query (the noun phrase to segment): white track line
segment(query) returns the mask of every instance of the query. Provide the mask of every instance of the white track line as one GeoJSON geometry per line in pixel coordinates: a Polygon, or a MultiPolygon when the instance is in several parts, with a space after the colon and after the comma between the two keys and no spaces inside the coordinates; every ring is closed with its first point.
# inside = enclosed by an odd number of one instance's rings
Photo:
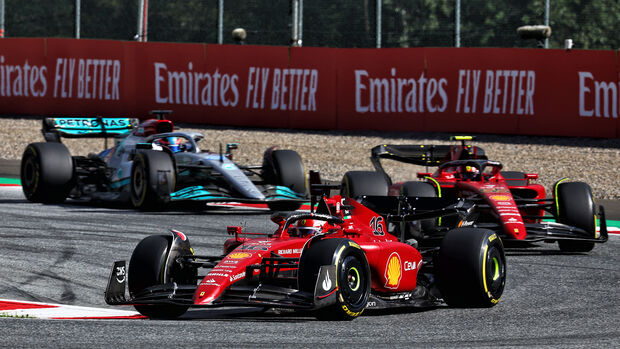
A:
{"type": "Polygon", "coordinates": [[[0,299],[0,316],[5,317],[28,317],[46,319],[100,319],[123,318],[141,318],[140,314],[134,311],[89,307],[68,305],[47,303],[22,301],[5,299],[0,299]]]}

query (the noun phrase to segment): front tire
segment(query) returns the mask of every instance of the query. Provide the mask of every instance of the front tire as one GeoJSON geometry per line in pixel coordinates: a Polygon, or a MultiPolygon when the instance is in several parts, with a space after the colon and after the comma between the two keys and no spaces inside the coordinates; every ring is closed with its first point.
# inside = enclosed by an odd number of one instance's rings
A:
{"type": "MultiPolygon", "coordinates": [[[[586,231],[588,235],[584,237],[596,238],[596,223],[595,206],[590,186],[586,183],[582,182],[563,182],[557,185],[556,192],[556,198],[558,214],[558,222],[577,227],[586,231]]],[[[595,242],[588,242],[564,240],[559,240],[558,243],[560,250],[566,252],[588,252],[592,250],[594,246],[595,242]]]]}
{"type": "Polygon", "coordinates": [[[349,171],[345,173],[341,182],[340,195],[356,199],[362,196],[387,196],[389,186],[384,176],[380,172],[366,171],[349,171]]]}
{"type": "Polygon", "coordinates": [[[370,269],[365,254],[357,244],[347,239],[330,238],[312,241],[310,247],[302,253],[299,264],[299,274],[298,278],[300,290],[314,293],[315,286],[321,266],[330,265],[336,265],[336,275],[338,287],[335,304],[317,310],[314,315],[320,320],[352,320],[358,317],[365,309],[370,292],[370,269]]]}
{"type": "Polygon", "coordinates": [[[45,203],[60,203],[64,202],[73,186],[74,169],[73,160],[68,149],[61,143],[50,143],[41,142],[29,144],[23,154],[21,164],[20,173],[20,177],[24,194],[29,201],[45,203]]]}
{"type": "Polygon", "coordinates": [[[438,256],[437,265],[438,286],[445,302],[452,307],[491,307],[498,303],[504,289],[506,278],[506,263],[503,245],[499,236],[490,230],[474,228],[458,228],[448,232],[442,242],[438,256]]]}
{"type": "MultiPolygon", "coordinates": [[[[128,286],[130,296],[133,297],[149,287],[157,285],[163,284],[165,280],[164,271],[172,240],[171,236],[159,235],[153,235],[145,238],[138,243],[132,254],[128,270],[129,275],[128,286]]],[[[134,305],[135,309],[141,314],[150,318],[176,318],[187,312],[188,306],[169,305],[134,305]]]]}
{"type": "Polygon", "coordinates": [[[134,207],[140,209],[157,209],[161,208],[170,201],[170,195],[173,191],[175,186],[176,174],[174,166],[168,153],[150,150],[146,150],[136,154],[133,160],[130,181],[130,192],[131,202],[134,207]]]}

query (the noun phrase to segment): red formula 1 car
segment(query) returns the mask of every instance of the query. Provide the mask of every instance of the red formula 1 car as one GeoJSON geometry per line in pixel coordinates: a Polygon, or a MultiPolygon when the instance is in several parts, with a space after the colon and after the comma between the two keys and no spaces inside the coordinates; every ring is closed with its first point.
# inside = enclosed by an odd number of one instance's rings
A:
{"type": "Polygon", "coordinates": [[[382,210],[379,214],[355,200],[339,196],[329,198],[322,196],[315,212],[293,212],[273,215],[272,219],[278,226],[274,233],[260,234],[243,232],[241,227],[228,227],[228,233],[235,236],[225,242],[223,256],[195,255],[187,237],[182,232],[172,231],[171,235],[156,235],[145,238],[136,246],[127,269],[125,261],[114,262],[105,295],[106,303],[114,305],[131,304],[141,313],[152,318],[174,318],[184,314],[189,307],[254,306],[269,308],[288,308],[313,312],[318,319],[349,320],[356,318],[366,309],[382,309],[394,307],[432,307],[442,304],[463,307],[490,307],[498,302],[503,292],[506,276],[504,251],[501,240],[493,231],[476,228],[447,228],[419,246],[409,241],[403,241],[387,232],[386,221],[392,224],[436,217],[455,217],[459,222],[468,220],[475,206],[463,199],[449,200],[439,198],[367,197],[362,200],[366,205],[382,210]]]}
{"type": "MultiPolygon", "coordinates": [[[[583,182],[572,182],[562,179],[555,183],[552,197],[547,197],[543,186],[532,182],[538,178],[538,174],[502,170],[501,162],[488,160],[484,150],[464,143],[474,138],[467,136],[452,138],[462,141],[461,145],[378,145],[371,150],[371,160],[377,171],[351,171],[346,173],[342,181],[341,194],[353,197],[364,195],[400,195],[422,197],[466,198],[476,203],[480,215],[475,221],[475,227],[490,229],[499,232],[506,244],[521,246],[534,242],[558,242],[560,250],[570,252],[589,252],[595,243],[607,241],[607,233],[604,209],[601,205],[597,214],[590,186],[583,182]],[[435,172],[417,172],[417,178],[424,180],[393,183],[381,164],[380,159],[390,159],[412,164],[438,167],[435,172]],[[600,220],[600,233],[596,230],[597,216],[600,220]]],[[[409,224],[406,228],[409,235],[418,238],[423,235],[425,229],[435,230],[436,225],[441,225],[441,220],[426,220],[417,225],[409,224]]]]}

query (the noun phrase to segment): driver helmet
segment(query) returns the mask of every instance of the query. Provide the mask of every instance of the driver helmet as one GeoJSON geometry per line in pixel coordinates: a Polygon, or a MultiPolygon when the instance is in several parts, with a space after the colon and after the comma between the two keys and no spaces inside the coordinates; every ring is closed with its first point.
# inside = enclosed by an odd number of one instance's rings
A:
{"type": "Polygon", "coordinates": [[[157,140],[157,144],[168,147],[173,153],[175,153],[181,151],[181,147],[182,139],[179,137],[165,137],[167,138],[162,138],[157,140]]]}
{"type": "Polygon", "coordinates": [[[465,166],[464,169],[463,175],[465,179],[474,179],[478,176],[480,171],[474,166],[465,166]]]}
{"type": "Polygon", "coordinates": [[[315,234],[320,232],[325,222],[320,220],[308,219],[303,219],[298,221],[296,227],[298,237],[302,237],[315,234]]]}

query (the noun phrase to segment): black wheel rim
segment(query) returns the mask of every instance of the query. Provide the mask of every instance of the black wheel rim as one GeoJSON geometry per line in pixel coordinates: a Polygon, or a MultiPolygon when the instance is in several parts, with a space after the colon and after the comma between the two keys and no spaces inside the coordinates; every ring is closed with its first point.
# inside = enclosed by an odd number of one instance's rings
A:
{"type": "Polygon", "coordinates": [[[485,274],[485,283],[487,292],[495,298],[499,297],[502,294],[505,280],[505,262],[499,249],[495,247],[489,247],[486,258],[484,276],[485,274]]]}
{"type": "Polygon", "coordinates": [[[339,279],[340,291],[345,302],[351,305],[359,305],[365,301],[366,289],[366,282],[367,278],[366,274],[366,270],[357,257],[353,256],[346,256],[341,264],[339,279]]]}
{"type": "Polygon", "coordinates": [[[145,186],[145,176],[144,167],[140,165],[137,165],[134,171],[132,178],[132,188],[135,195],[137,199],[140,199],[143,193],[145,186]]]}
{"type": "Polygon", "coordinates": [[[24,164],[22,171],[22,187],[30,191],[35,185],[36,180],[37,176],[37,167],[34,161],[33,157],[28,157],[24,164]]]}

